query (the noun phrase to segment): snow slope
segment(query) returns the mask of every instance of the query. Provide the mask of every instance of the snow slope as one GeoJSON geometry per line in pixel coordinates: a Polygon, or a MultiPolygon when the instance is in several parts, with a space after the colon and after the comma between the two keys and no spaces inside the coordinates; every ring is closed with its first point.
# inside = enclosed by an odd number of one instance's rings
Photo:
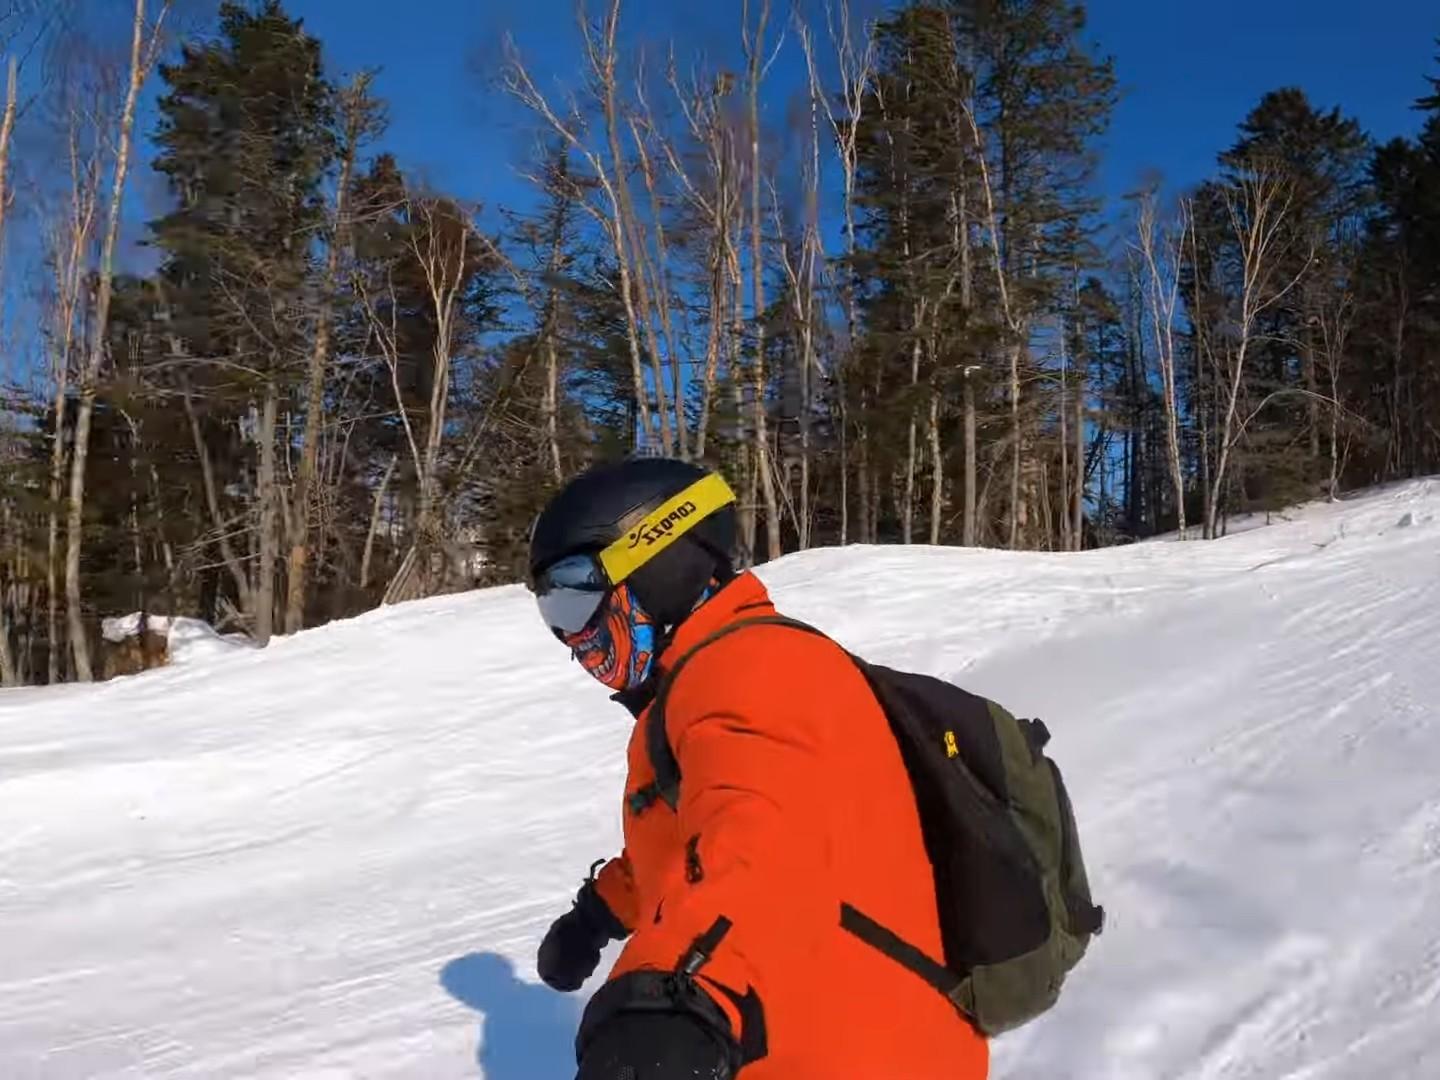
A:
{"type": "MultiPolygon", "coordinates": [[[[533,948],[590,863],[618,845],[621,752],[630,722],[560,651],[518,587],[399,606],[253,650],[216,652],[160,672],[93,687],[0,693],[0,1077],[475,1077],[502,1080],[570,1078],[570,1043],[579,1003],[535,984],[533,948]]],[[[899,548],[830,550],[787,559],[762,571],[785,607],[874,659],[940,674],[1049,722],[1078,806],[1094,887],[1112,921],[1052,1014],[997,1043],[995,1075],[1003,1080],[1265,1078],[1431,1080],[1440,1068],[1440,480],[1395,487],[1212,544],[1150,544],[1071,556],[899,548]]]]}

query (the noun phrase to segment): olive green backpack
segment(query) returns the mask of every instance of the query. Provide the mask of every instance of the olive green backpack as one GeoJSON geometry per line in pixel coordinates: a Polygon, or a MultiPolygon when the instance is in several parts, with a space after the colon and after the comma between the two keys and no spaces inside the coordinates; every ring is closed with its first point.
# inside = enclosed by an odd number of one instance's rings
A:
{"type": "MultiPolygon", "coordinates": [[[[1104,911],[1092,903],[1072,807],[1058,768],[1044,752],[1050,736],[1040,720],[1018,720],[998,705],[938,679],[870,664],[852,655],[887,716],[912,782],[927,851],[933,870],[944,956],[936,959],[847,903],[840,910],[841,927],[920,977],[942,994],[983,1033],[992,1036],[1023,1025],[1055,1005],[1065,978],[1104,926],[1104,911]]],[[[727,626],[682,656],[662,679],[647,721],[647,747],[657,780],[631,797],[631,811],[639,814],[659,800],[677,808],[681,772],[665,731],[665,702],[672,685],[696,652],[749,625],[779,626],[825,636],[806,624],[776,615],[746,620],[727,626]]]]}

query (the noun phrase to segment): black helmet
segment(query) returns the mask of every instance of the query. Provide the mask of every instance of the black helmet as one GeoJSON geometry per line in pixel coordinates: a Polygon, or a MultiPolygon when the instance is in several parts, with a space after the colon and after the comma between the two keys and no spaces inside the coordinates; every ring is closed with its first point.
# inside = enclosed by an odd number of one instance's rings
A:
{"type": "Polygon", "coordinates": [[[640,605],[663,627],[678,624],[693,608],[712,578],[724,581],[733,576],[733,552],[736,538],[735,497],[723,478],[696,465],[669,458],[631,458],[616,464],[596,466],[571,480],[540,513],[532,531],[529,562],[532,580],[549,566],[571,554],[595,554],[613,584],[628,580],[640,605]]]}

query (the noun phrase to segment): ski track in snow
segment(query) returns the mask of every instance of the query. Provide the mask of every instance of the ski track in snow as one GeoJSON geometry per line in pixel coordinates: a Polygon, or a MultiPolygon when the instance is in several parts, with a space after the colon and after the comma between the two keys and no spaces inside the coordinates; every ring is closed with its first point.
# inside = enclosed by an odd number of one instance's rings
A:
{"type": "MultiPolygon", "coordinates": [[[[579,1000],[548,992],[533,975],[533,949],[592,861],[618,849],[623,751],[631,722],[557,648],[519,587],[401,605],[276,642],[266,652],[213,646],[170,669],[96,686],[0,692],[0,1078],[477,1077],[493,1080],[569,1080],[579,1000]]],[[[781,605],[875,660],[939,674],[1049,723],[1078,809],[1094,890],[1111,920],[1051,1014],[994,1044],[996,1080],[1316,1080],[1440,1078],[1440,480],[1394,486],[1210,544],[1151,543],[1074,555],[890,547],[817,550],[761,569],[781,605]]]]}

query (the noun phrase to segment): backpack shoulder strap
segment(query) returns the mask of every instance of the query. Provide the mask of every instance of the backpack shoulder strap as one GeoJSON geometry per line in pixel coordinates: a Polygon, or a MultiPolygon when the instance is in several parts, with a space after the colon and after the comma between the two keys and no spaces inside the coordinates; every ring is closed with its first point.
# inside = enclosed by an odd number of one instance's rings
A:
{"type": "Polygon", "coordinates": [[[647,754],[655,774],[655,780],[631,794],[628,801],[630,811],[637,816],[661,800],[674,811],[678,806],[681,774],[678,760],[669,742],[666,724],[666,705],[671,688],[683,670],[696,655],[711,645],[743,629],[754,626],[770,626],[785,627],[824,637],[828,635],[806,623],[780,615],[773,615],[741,620],[728,624],[703,639],[680,656],[661,676],[654,700],[647,715],[645,733],[647,754]]]}

